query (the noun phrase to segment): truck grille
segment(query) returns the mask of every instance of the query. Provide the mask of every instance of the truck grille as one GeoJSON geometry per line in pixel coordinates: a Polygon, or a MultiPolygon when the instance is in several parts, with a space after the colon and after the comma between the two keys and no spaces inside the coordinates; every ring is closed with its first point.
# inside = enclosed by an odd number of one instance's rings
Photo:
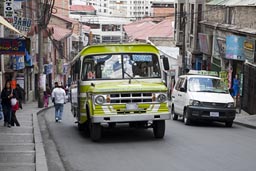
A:
{"type": "Polygon", "coordinates": [[[226,107],[226,103],[219,103],[207,102],[203,102],[200,104],[204,107],[206,107],[219,108],[226,107]]]}
{"type": "Polygon", "coordinates": [[[110,94],[110,103],[147,103],[152,102],[152,93],[117,93],[113,94],[110,94]]]}

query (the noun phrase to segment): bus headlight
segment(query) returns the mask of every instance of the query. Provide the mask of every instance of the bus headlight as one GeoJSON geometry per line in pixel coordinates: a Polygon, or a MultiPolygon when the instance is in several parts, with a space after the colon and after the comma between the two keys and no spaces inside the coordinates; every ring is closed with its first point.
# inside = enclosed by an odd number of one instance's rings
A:
{"type": "Polygon", "coordinates": [[[159,94],[157,97],[157,101],[161,103],[166,101],[167,100],[167,96],[164,94],[159,94]]]}
{"type": "Polygon", "coordinates": [[[98,95],[100,96],[96,96],[95,99],[95,103],[99,104],[100,105],[104,104],[106,100],[104,96],[98,95]]]}

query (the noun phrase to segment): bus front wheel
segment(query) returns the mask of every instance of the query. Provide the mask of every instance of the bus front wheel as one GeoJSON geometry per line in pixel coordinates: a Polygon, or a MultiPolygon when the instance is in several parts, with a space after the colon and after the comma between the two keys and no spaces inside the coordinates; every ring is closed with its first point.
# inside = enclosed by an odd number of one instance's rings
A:
{"type": "Polygon", "coordinates": [[[98,123],[90,123],[90,132],[91,140],[97,142],[95,141],[99,141],[101,137],[101,125],[98,123]]]}
{"type": "Polygon", "coordinates": [[[157,120],[159,121],[154,121],[153,124],[153,131],[155,138],[163,138],[165,133],[165,120],[157,120]]]}

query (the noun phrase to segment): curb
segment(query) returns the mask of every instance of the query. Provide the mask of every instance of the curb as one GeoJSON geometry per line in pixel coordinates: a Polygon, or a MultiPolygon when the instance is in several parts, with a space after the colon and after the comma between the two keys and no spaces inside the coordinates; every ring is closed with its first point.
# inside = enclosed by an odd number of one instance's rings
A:
{"type": "Polygon", "coordinates": [[[243,126],[248,128],[255,129],[256,129],[256,126],[244,123],[245,122],[234,121],[235,124],[243,126]]]}
{"type": "Polygon", "coordinates": [[[48,167],[45,153],[44,146],[41,133],[40,131],[38,119],[37,115],[38,115],[46,110],[47,110],[53,106],[50,106],[42,109],[38,109],[40,110],[34,113],[33,114],[33,125],[34,129],[33,134],[34,132],[35,149],[36,154],[35,165],[36,171],[48,171],[48,167]]]}

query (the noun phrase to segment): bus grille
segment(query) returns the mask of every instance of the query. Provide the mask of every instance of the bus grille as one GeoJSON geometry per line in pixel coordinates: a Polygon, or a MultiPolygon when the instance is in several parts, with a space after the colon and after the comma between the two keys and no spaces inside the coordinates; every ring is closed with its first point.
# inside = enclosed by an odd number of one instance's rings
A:
{"type": "Polygon", "coordinates": [[[110,103],[120,103],[118,104],[123,103],[147,103],[152,102],[152,93],[116,93],[114,94],[110,94],[110,103]]]}

